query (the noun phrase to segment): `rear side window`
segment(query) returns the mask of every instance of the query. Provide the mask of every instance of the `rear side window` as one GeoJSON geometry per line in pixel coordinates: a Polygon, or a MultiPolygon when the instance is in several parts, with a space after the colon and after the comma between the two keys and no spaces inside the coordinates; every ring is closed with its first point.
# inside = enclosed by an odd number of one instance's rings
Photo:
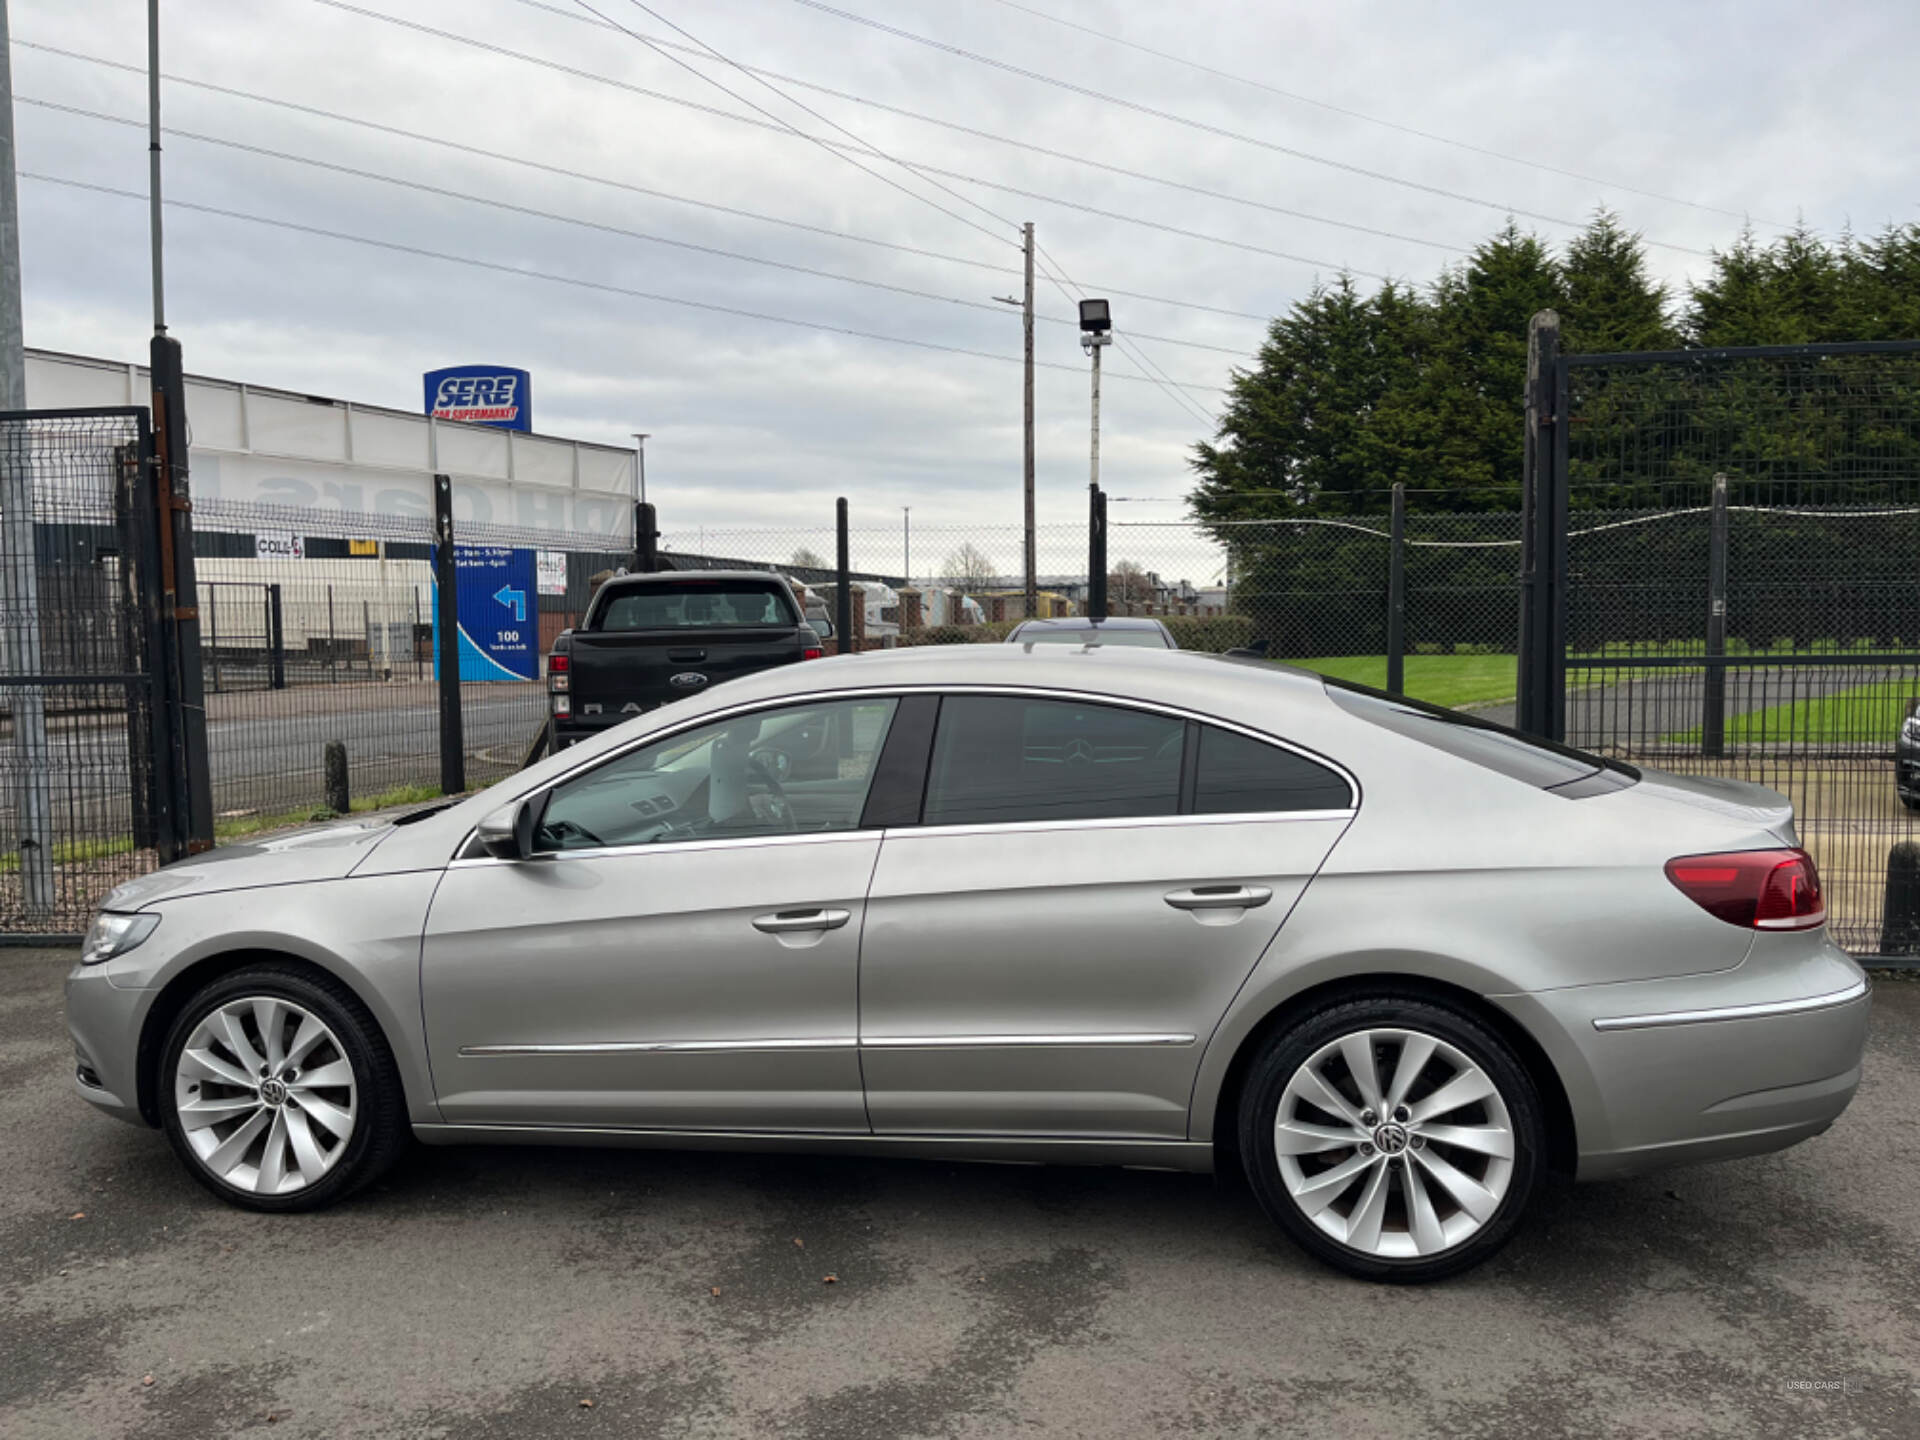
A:
{"type": "Polygon", "coordinates": [[[999,696],[949,696],[941,703],[923,814],[925,825],[992,824],[1058,820],[1172,815],[1178,813],[1185,722],[1170,717],[1106,705],[999,696]]]}
{"type": "Polygon", "coordinates": [[[588,628],[604,632],[791,625],[799,623],[790,592],[776,582],[747,582],[691,582],[655,585],[611,594],[604,602],[597,620],[588,628]]]}
{"type": "Polygon", "coordinates": [[[1300,754],[1209,725],[1201,725],[1193,810],[1197,814],[1250,813],[1346,809],[1354,803],[1350,787],[1337,772],[1300,754]]]}
{"type": "Polygon", "coordinates": [[[1557,790],[1600,777],[1613,783],[1562,790],[1575,797],[1635,782],[1640,773],[1632,767],[1447,709],[1330,679],[1326,681],[1328,697],[1353,715],[1453,756],[1542,789],[1557,790]]]}

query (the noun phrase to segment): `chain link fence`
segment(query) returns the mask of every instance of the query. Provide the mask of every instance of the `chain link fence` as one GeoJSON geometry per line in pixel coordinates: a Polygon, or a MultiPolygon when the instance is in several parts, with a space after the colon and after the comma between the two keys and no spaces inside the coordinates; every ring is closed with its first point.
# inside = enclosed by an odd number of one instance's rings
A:
{"type": "Polygon", "coordinates": [[[1912,918],[1886,913],[1889,868],[1920,835],[1912,798],[1902,798],[1899,741],[1920,692],[1920,345],[1789,349],[1659,357],[1569,357],[1567,370],[1566,737],[1569,743],[1672,770],[1755,782],[1788,795],[1796,809],[1801,836],[1821,867],[1835,939],[1858,954],[1912,954],[1920,945],[1912,918]]]}

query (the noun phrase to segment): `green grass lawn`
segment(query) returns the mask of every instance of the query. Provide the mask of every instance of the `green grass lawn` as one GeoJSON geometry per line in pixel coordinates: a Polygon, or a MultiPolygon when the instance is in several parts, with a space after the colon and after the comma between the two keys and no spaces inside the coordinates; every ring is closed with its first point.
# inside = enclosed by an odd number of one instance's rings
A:
{"type": "MultiPolygon", "coordinates": [[[[1880,680],[1812,699],[1784,703],[1728,717],[1725,723],[1726,740],[1735,743],[1892,743],[1905,718],[1912,681],[1880,680]]],[[[1699,726],[1667,738],[1686,743],[1697,743],[1701,734],[1699,726]]],[[[1730,701],[1735,687],[1729,685],[1730,701]]]]}
{"type": "MultiPolygon", "coordinates": [[[[1405,691],[1410,697],[1451,708],[1488,704],[1510,699],[1516,694],[1516,657],[1511,654],[1479,654],[1447,655],[1409,654],[1404,659],[1405,691]]],[[[1378,688],[1386,685],[1386,656],[1312,657],[1285,662],[1329,676],[1378,688]]]]}

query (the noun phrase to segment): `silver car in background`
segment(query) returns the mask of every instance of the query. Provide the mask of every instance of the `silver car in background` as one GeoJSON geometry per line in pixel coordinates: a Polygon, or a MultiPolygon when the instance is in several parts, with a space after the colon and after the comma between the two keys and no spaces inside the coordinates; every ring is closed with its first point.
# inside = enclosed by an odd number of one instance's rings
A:
{"type": "Polygon", "coordinates": [[[869,654],[757,674],[623,725],[459,803],[379,824],[343,825],[191,858],[113,892],[67,985],[79,1094],[113,1115],[162,1128],[192,1173],[219,1196],[257,1210],[309,1210],[378,1177],[407,1140],[758,1148],[1245,1170],[1263,1207],[1303,1248],[1356,1276],[1427,1280],[1477,1264],[1509,1237],[1547,1170],[1594,1178],[1777,1149],[1821,1132],[1843,1111],[1859,1080],[1869,998],[1864,973],[1826,935],[1817,877],[1782,797],[1751,785],[1640,772],[1455,715],[1272,665],[1140,648],[954,646],[869,654]]]}

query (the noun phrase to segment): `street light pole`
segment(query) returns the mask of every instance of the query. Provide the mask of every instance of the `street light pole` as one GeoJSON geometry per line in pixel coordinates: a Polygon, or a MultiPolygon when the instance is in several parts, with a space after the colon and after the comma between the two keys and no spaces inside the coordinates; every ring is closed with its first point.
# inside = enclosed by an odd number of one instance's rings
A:
{"type": "Polygon", "coordinates": [[[1084,299],[1079,303],[1082,346],[1091,356],[1091,438],[1090,455],[1091,483],[1097,491],[1099,481],[1100,379],[1101,349],[1112,342],[1110,304],[1104,299],[1084,299]]]}
{"type": "MultiPolygon", "coordinates": [[[[0,486],[0,549],[4,549],[4,663],[9,674],[35,676],[43,669],[29,449],[25,434],[16,432],[11,452],[0,459],[5,476],[0,486]]],[[[16,803],[23,902],[33,923],[45,924],[55,905],[50,770],[43,690],[30,684],[13,689],[10,696],[19,779],[16,803]]],[[[10,37],[5,0],[0,0],[0,410],[17,411],[26,409],[21,277],[10,62],[10,37]]]]}
{"type": "Polygon", "coordinates": [[[910,507],[903,505],[903,577],[907,586],[912,587],[912,577],[910,563],[910,507]]]}

